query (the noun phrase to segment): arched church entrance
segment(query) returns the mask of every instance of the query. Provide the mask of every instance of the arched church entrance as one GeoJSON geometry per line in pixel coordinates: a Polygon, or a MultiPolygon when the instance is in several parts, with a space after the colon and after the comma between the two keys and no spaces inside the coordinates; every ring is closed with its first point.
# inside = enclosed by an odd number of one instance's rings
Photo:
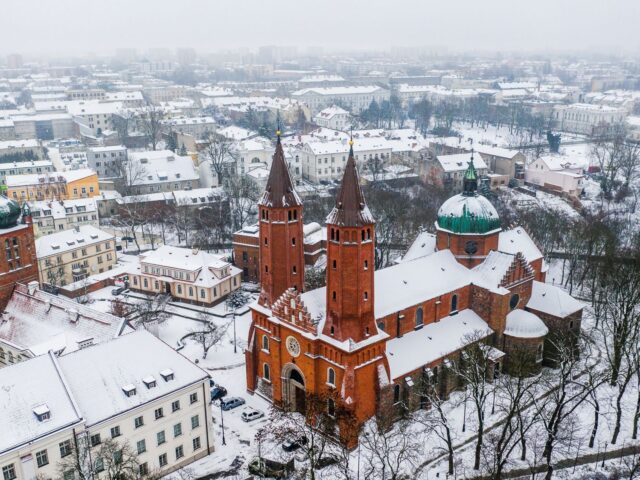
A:
{"type": "Polygon", "coordinates": [[[282,385],[283,393],[282,397],[285,403],[285,407],[291,411],[295,411],[304,413],[305,409],[305,382],[303,374],[296,365],[289,363],[284,366],[282,372],[282,385]]]}

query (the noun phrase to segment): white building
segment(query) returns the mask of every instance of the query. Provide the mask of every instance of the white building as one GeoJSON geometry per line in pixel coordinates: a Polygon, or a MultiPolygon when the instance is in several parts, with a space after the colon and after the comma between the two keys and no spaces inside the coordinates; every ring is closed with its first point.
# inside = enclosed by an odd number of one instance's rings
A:
{"type": "Polygon", "coordinates": [[[313,117],[313,121],[319,126],[336,130],[347,130],[351,125],[351,116],[349,112],[337,106],[334,105],[324,109],[313,117]]]}
{"type": "Polygon", "coordinates": [[[570,196],[578,197],[582,192],[584,184],[583,166],[570,159],[560,156],[541,156],[528,166],[525,172],[525,182],[534,185],[543,187],[552,190],[562,192],[570,196]]]}
{"type": "Polygon", "coordinates": [[[53,163],[49,160],[34,160],[30,161],[5,163],[0,163],[0,182],[2,185],[6,185],[6,177],[9,175],[14,175],[37,174],[53,172],[54,170],[53,163]]]}
{"type": "Polygon", "coordinates": [[[389,99],[390,95],[389,91],[375,85],[368,85],[366,86],[322,87],[308,88],[299,90],[291,94],[293,98],[306,104],[310,107],[312,113],[321,111],[321,110],[334,104],[338,104],[350,109],[352,113],[357,114],[369,107],[373,99],[378,103],[389,99]]]}
{"type": "Polygon", "coordinates": [[[34,229],[36,237],[47,235],[60,231],[70,229],[76,226],[91,225],[97,229],[99,226],[99,220],[96,202],[96,197],[81,199],[73,199],[61,201],[57,200],[43,201],[33,201],[29,202],[32,216],[34,229]]]}
{"type": "Polygon", "coordinates": [[[128,156],[128,163],[124,173],[128,176],[127,183],[135,194],[144,194],[156,192],[168,192],[174,190],[190,189],[199,187],[199,174],[194,165],[192,158],[188,156],[180,156],[169,150],[159,150],[155,151],[130,152],[128,156]]]}
{"type": "Polygon", "coordinates": [[[36,114],[16,115],[11,118],[14,123],[15,139],[31,139],[36,138],[42,140],[50,140],[60,138],[70,138],[75,136],[76,130],[72,115],[65,113],[40,113],[36,114]]]}
{"type": "MultiPolygon", "coordinates": [[[[329,141],[307,141],[299,148],[297,154],[300,158],[302,167],[302,174],[305,179],[314,183],[327,182],[342,179],[343,170],[347,160],[349,149],[348,140],[331,140],[329,141]]],[[[392,152],[392,146],[382,137],[371,137],[369,138],[359,138],[353,145],[355,159],[361,171],[366,172],[368,161],[380,160],[381,164],[389,160],[392,152]]]]}
{"type": "Polygon", "coordinates": [[[624,121],[627,112],[622,108],[618,108],[602,105],[575,103],[577,104],[561,105],[554,107],[554,118],[559,129],[569,132],[590,135],[596,135],[607,134],[614,127],[624,121]]]}
{"type": "Polygon", "coordinates": [[[223,300],[230,293],[240,288],[242,271],[228,263],[222,256],[211,254],[204,251],[165,245],[157,249],[140,255],[138,264],[133,264],[127,271],[130,288],[152,294],[165,293],[180,301],[208,305],[213,305],[223,300]]]}
{"type": "Polygon", "coordinates": [[[0,438],[0,466],[5,480],[34,480],[38,478],[59,478],[59,465],[77,449],[81,458],[87,458],[84,475],[101,479],[100,472],[110,460],[101,458],[101,447],[107,440],[122,446],[126,441],[135,454],[141,476],[155,471],[160,475],[169,473],[211,453],[213,448],[208,394],[209,374],[145,330],[131,333],[101,344],[86,347],[59,358],[49,353],[0,370],[0,424],[3,428],[0,438]]]}
{"type": "Polygon", "coordinates": [[[113,178],[122,175],[123,165],[127,159],[127,148],[122,145],[114,145],[116,146],[92,147],[88,148],[86,154],[87,163],[88,167],[96,172],[99,178],[113,178]]]}
{"type": "MultiPolygon", "coordinates": [[[[471,157],[469,153],[461,153],[463,154],[438,155],[434,164],[434,172],[430,172],[443,184],[449,186],[453,192],[458,192],[462,191],[464,174],[468,167],[471,157]]],[[[481,156],[475,154],[474,161],[474,166],[477,172],[478,177],[486,176],[488,172],[488,168],[481,156]]]]}
{"type": "Polygon", "coordinates": [[[216,128],[216,121],[211,117],[179,117],[161,121],[166,132],[171,131],[194,136],[196,139],[200,139],[204,138],[208,132],[214,132],[216,128]]]}

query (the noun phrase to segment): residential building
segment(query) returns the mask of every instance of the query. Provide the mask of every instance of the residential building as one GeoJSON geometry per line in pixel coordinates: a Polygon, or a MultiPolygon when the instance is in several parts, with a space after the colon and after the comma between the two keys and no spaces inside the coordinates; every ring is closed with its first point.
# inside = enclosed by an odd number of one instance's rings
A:
{"type": "Polygon", "coordinates": [[[0,317],[0,367],[10,365],[52,351],[56,356],[69,353],[88,346],[112,339],[132,331],[126,320],[81,304],[73,299],[51,294],[39,289],[37,281],[32,281],[27,284],[18,283],[0,317]]]}
{"type": "Polygon", "coordinates": [[[14,127],[15,139],[28,139],[51,140],[61,138],[73,138],[76,134],[76,127],[73,120],[73,116],[67,113],[40,113],[36,114],[15,115],[11,117],[14,127]]]}
{"type": "Polygon", "coordinates": [[[6,177],[9,175],[22,175],[37,174],[50,173],[54,171],[53,163],[49,160],[31,160],[27,161],[6,163],[0,163],[0,185],[6,185],[6,177]]]}
{"type": "Polygon", "coordinates": [[[390,92],[387,90],[375,85],[357,86],[321,87],[306,88],[293,92],[292,97],[297,100],[306,103],[310,108],[312,113],[316,113],[334,104],[347,108],[354,114],[358,114],[369,107],[370,103],[375,100],[378,104],[390,98],[390,92]]]}
{"type": "Polygon", "coordinates": [[[350,113],[342,108],[334,105],[320,111],[320,112],[313,117],[313,121],[319,126],[331,129],[346,131],[351,127],[352,121],[350,113]]]}
{"type": "Polygon", "coordinates": [[[584,180],[583,167],[572,160],[559,155],[555,156],[542,156],[538,158],[532,163],[528,167],[524,172],[525,183],[544,188],[556,192],[560,192],[573,197],[577,197],[581,194],[584,187],[584,180]]]}
{"type": "Polygon", "coordinates": [[[140,255],[138,264],[134,264],[126,272],[129,288],[151,294],[170,294],[175,300],[202,305],[213,305],[222,301],[232,292],[241,287],[241,270],[233,266],[221,256],[208,253],[201,250],[176,247],[165,245],[157,249],[140,255]]]}
{"type": "Polygon", "coordinates": [[[116,178],[121,177],[125,169],[124,165],[127,160],[127,148],[122,145],[117,145],[113,146],[91,147],[87,149],[86,155],[88,167],[97,173],[99,179],[116,178]]]}
{"type": "Polygon", "coordinates": [[[35,160],[44,159],[45,157],[44,149],[41,143],[35,139],[26,139],[22,140],[10,140],[0,141],[0,160],[19,162],[29,160],[35,160]]]}
{"type": "Polygon", "coordinates": [[[55,286],[64,285],[81,280],[94,273],[101,273],[112,268],[117,262],[114,236],[91,225],[83,225],[67,230],[40,237],[36,241],[36,249],[39,269],[40,283],[55,286]]]}
{"type": "Polygon", "coordinates": [[[0,437],[0,466],[6,479],[56,478],[60,476],[59,465],[77,450],[79,458],[87,458],[84,475],[101,478],[100,472],[106,462],[100,457],[106,453],[101,446],[109,440],[119,446],[127,442],[136,456],[141,476],[150,472],[165,475],[211,453],[214,449],[209,401],[209,374],[147,331],[141,330],[58,357],[50,352],[26,361],[0,369],[0,383],[6,387],[0,390],[0,422],[3,426],[3,433],[0,437]]]}
{"type": "Polygon", "coordinates": [[[436,183],[444,186],[451,191],[457,193],[462,192],[464,175],[468,168],[471,159],[473,162],[479,177],[483,177],[487,175],[488,171],[488,167],[480,155],[473,155],[466,153],[461,154],[437,155],[434,162],[428,162],[423,166],[422,177],[427,183],[436,183]]]}
{"type": "Polygon", "coordinates": [[[76,226],[91,225],[98,229],[99,223],[98,212],[96,202],[96,197],[91,198],[60,201],[56,200],[46,201],[38,201],[28,202],[33,220],[33,225],[36,238],[45,235],[49,235],[56,232],[70,229],[76,226]]]}
{"type": "Polygon", "coordinates": [[[37,174],[10,175],[6,177],[7,196],[21,202],[28,201],[59,200],[89,198],[100,194],[97,174],[93,171],[88,169],[78,169],[68,171],[37,174]]]}
{"type": "Polygon", "coordinates": [[[213,117],[179,117],[165,120],[162,121],[164,131],[168,133],[170,132],[174,132],[191,135],[198,139],[206,138],[207,133],[211,132],[211,133],[215,132],[216,127],[216,123],[213,117]]]}
{"type": "Polygon", "coordinates": [[[199,175],[194,165],[192,158],[188,156],[180,156],[169,150],[159,150],[157,151],[130,152],[128,156],[128,163],[125,170],[127,188],[130,194],[145,194],[157,192],[168,192],[175,190],[199,188],[199,175]]]}
{"type": "Polygon", "coordinates": [[[558,128],[566,132],[590,135],[606,135],[623,122],[627,114],[624,108],[620,108],[601,105],[574,103],[576,104],[560,105],[554,107],[553,117],[558,128]]]}

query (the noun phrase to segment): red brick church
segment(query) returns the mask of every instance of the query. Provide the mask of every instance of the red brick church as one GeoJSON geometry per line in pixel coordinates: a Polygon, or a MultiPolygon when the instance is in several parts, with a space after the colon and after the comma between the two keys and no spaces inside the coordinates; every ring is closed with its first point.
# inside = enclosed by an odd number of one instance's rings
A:
{"type": "MultiPolygon", "coordinates": [[[[327,218],[327,256],[326,287],[304,292],[303,205],[290,180],[279,136],[267,185],[259,206],[261,295],[252,308],[252,320],[246,353],[247,390],[296,410],[304,410],[306,393],[331,394],[354,412],[357,422],[364,422],[388,403],[410,409],[426,406],[412,390],[426,379],[446,394],[458,385],[447,370],[471,341],[482,341],[490,348],[495,372],[508,367],[509,352],[524,346],[531,351],[538,367],[546,360],[545,345],[549,332],[568,334],[579,331],[583,306],[562,290],[545,282],[546,268],[541,251],[521,227],[502,231],[497,211],[486,198],[479,194],[472,153],[464,179],[464,192],[449,198],[439,209],[435,235],[422,232],[398,264],[374,272],[375,221],[365,201],[351,148],[335,206],[327,218]]],[[[329,399],[328,412],[336,406],[329,399]]]]}

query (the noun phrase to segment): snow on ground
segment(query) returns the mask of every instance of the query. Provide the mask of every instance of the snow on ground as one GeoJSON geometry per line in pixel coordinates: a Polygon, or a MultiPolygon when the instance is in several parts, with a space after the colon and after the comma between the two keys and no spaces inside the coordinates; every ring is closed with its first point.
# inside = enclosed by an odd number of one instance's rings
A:
{"type": "Polygon", "coordinates": [[[533,197],[517,190],[513,189],[506,189],[506,191],[512,201],[516,202],[517,208],[538,208],[544,210],[551,210],[563,213],[570,218],[579,218],[580,214],[563,198],[558,196],[541,191],[536,192],[536,197],[533,197]]]}

